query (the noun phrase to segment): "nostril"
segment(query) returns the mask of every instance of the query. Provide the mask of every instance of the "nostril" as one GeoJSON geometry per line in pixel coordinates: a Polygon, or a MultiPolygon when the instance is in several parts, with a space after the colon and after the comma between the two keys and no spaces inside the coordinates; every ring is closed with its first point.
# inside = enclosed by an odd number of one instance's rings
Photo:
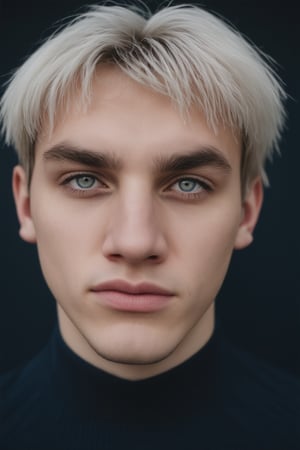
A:
{"type": "Polygon", "coordinates": [[[151,255],[147,258],[153,260],[159,259],[158,258],[158,256],[156,255],[151,255]]]}
{"type": "Polygon", "coordinates": [[[109,258],[114,259],[119,259],[123,256],[120,254],[111,254],[110,253],[109,258]]]}

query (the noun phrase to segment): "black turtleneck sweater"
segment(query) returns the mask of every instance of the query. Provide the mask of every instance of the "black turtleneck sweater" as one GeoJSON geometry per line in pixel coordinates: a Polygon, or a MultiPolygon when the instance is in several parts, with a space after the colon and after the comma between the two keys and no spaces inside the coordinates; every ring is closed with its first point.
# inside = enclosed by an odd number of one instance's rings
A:
{"type": "Polygon", "coordinates": [[[45,349],[23,368],[14,370],[0,377],[0,450],[143,450],[187,450],[191,449],[208,450],[300,450],[300,390],[299,381],[289,374],[271,367],[235,347],[217,330],[205,347],[184,363],[162,374],[140,381],[128,381],[104,372],[81,359],[65,344],[57,327],[45,349]]]}

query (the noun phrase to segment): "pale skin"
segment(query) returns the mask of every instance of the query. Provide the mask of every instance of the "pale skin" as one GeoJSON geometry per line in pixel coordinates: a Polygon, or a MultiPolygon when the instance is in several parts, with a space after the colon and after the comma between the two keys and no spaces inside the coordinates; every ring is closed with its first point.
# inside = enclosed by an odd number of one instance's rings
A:
{"type": "Polygon", "coordinates": [[[25,241],[36,243],[44,276],[57,302],[59,325],[63,338],[72,350],[91,364],[119,377],[134,380],[157,375],[181,363],[203,347],[214,330],[214,301],[226,274],[233,250],[244,248],[250,244],[261,206],[263,194],[261,179],[253,180],[245,196],[241,198],[240,163],[242,146],[231,130],[223,127],[214,133],[198,110],[190,110],[189,120],[184,120],[170,99],[136,83],[117,69],[102,67],[93,85],[92,103],[86,113],[74,108],[65,116],[60,112],[53,134],[47,133],[47,123],[38,137],[32,178],[29,190],[27,177],[20,165],[14,169],[13,188],[20,225],[20,235],[25,241]],[[100,283],[116,279],[135,284],[143,282],[153,283],[171,293],[168,302],[159,310],[142,312],[116,310],[105,303],[92,289],[100,283]],[[182,158],[191,155],[188,163],[182,158]]]}

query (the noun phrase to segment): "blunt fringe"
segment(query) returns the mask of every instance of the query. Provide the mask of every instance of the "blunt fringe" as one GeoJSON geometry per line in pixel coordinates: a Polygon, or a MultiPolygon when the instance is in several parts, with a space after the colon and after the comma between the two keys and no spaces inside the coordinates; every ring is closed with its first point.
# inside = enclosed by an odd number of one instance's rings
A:
{"type": "Polygon", "coordinates": [[[146,8],[134,6],[107,6],[93,5],[85,12],[77,16],[51,36],[39,47],[11,77],[0,103],[0,118],[2,122],[2,130],[7,144],[15,147],[19,158],[30,179],[34,163],[34,146],[44,118],[53,127],[58,108],[68,111],[68,101],[77,91],[83,106],[87,106],[90,98],[91,85],[96,68],[103,63],[111,63],[116,65],[134,80],[170,97],[183,112],[187,112],[192,105],[203,111],[209,123],[215,131],[219,125],[229,126],[242,137],[243,146],[242,169],[242,185],[246,185],[257,176],[261,176],[264,182],[269,183],[264,169],[266,161],[278,147],[285,120],[284,102],[286,95],[281,83],[273,68],[272,60],[260,51],[223,20],[197,6],[185,5],[164,7],[152,15],[146,8]]]}

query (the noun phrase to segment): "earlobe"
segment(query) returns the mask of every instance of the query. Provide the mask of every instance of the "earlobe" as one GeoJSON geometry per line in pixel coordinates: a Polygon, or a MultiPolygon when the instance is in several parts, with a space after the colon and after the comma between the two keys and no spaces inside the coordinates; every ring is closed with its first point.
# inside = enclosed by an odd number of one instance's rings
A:
{"type": "Polygon", "coordinates": [[[19,165],[14,168],[13,173],[12,185],[17,214],[20,226],[19,233],[21,238],[25,241],[31,243],[36,243],[36,237],[34,224],[31,217],[30,200],[27,177],[23,168],[19,165]]]}
{"type": "Polygon", "coordinates": [[[236,238],[235,245],[235,249],[241,249],[246,247],[252,243],[253,239],[253,232],[257,222],[261,208],[263,199],[263,189],[262,182],[260,178],[256,178],[252,183],[249,188],[243,202],[243,213],[241,221],[236,238]]]}

